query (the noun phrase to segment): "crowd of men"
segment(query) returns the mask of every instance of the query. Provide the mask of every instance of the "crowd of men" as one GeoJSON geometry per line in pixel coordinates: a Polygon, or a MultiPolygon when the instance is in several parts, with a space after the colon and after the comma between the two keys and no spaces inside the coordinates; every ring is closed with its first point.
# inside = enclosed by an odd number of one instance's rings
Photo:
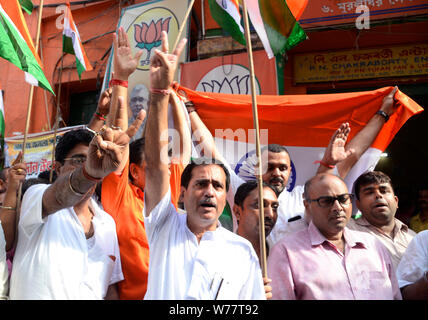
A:
{"type": "Polygon", "coordinates": [[[213,137],[197,113],[198,107],[172,89],[178,58],[186,44],[183,39],[170,54],[166,33],[162,32],[162,45],[151,60],[148,109],[141,100],[139,113],[127,106],[127,80],[137,67],[141,52],[133,55],[126,33],[121,27],[114,36],[114,78],[99,100],[98,108],[86,129],[67,132],[58,142],[55,152],[55,179],[51,183],[46,175],[25,181],[26,167],[20,156],[5,172],[0,214],[0,297],[6,299],[149,299],[153,300],[210,299],[254,300],[277,299],[428,299],[428,231],[423,230],[428,222],[427,189],[420,192],[420,212],[412,222],[420,228],[414,231],[395,217],[399,203],[391,179],[379,171],[361,172],[351,191],[344,180],[353,166],[372,143],[385,122],[394,111],[394,89],[385,98],[379,110],[351,141],[347,141],[350,131],[349,124],[344,123],[334,132],[322,158],[316,175],[290,192],[286,188],[291,173],[291,159],[286,147],[272,144],[262,148],[262,158],[266,159],[262,188],[263,200],[259,203],[259,184],[255,181],[245,181],[238,177],[216,148],[213,137]],[[197,131],[202,138],[201,158],[191,158],[191,133],[197,131]],[[233,211],[233,225],[227,230],[220,221],[227,204],[233,211]],[[177,137],[163,139],[168,129],[168,108],[170,104],[177,137]],[[260,245],[260,205],[263,205],[266,242],[266,251],[260,245]],[[17,194],[22,182],[23,197],[19,212],[17,194]],[[265,259],[267,255],[267,277],[263,276],[261,262],[265,259]],[[352,214],[353,204],[362,213],[360,218],[352,214]],[[191,124],[190,130],[187,124],[186,110],[191,124]]]}

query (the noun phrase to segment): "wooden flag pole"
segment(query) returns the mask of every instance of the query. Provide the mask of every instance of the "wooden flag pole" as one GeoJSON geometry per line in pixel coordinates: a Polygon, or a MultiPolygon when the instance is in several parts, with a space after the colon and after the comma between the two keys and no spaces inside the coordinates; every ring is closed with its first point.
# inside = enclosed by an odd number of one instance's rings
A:
{"type": "Polygon", "coordinates": [[[252,48],[249,25],[247,9],[245,1],[242,1],[243,9],[244,23],[246,43],[249,60],[251,85],[252,107],[254,128],[256,135],[256,153],[258,161],[258,165],[256,175],[258,183],[259,197],[259,224],[260,246],[260,256],[259,258],[263,277],[267,277],[266,250],[265,228],[264,219],[263,193],[262,168],[260,141],[259,126],[257,104],[256,95],[255,76],[253,60],[252,48]]]}
{"type": "MultiPolygon", "coordinates": [[[[23,142],[22,149],[22,161],[25,161],[25,152],[28,133],[29,127],[32,104],[34,92],[34,86],[31,86],[27,110],[26,124],[25,129],[23,142]]],[[[36,45],[35,49],[36,53],[38,52],[40,35],[41,23],[43,11],[43,6],[44,0],[41,0],[39,7],[40,8],[39,12],[37,28],[36,37],[36,45]]],[[[16,212],[16,224],[15,228],[17,233],[20,214],[21,201],[22,193],[22,183],[20,183],[18,190],[16,212]]],[[[16,236],[14,246],[15,246],[17,240],[16,236]]]]}
{"type": "Polygon", "coordinates": [[[52,184],[55,159],[56,138],[59,125],[60,102],[61,92],[62,75],[63,67],[64,53],[62,51],[61,56],[61,64],[59,74],[59,78],[58,93],[57,100],[56,115],[54,127],[54,133],[52,149],[51,169],[50,170],[49,182],[52,184]]]}
{"type": "Polygon", "coordinates": [[[178,34],[173,47],[171,48],[173,48],[171,52],[175,52],[173,51],[175,50],[180,38],[186,24],[186,22],[189,16],[194,4],[195,0],[192,0],[189,7],[188,7],[187,11],[183,20],[183,22],[179,29],[178,34]]]}
{"type": "MultiPolygon", "coordinates": [[[[44,94],[45,106],[46,117],[48,125],[48,128],[49,132],[52,128],[51,127],[51,121],[49,112],[48,107],[47,94],[46,90],[43,90],[44,94]]],[[[40,57],[43,65],[44,58],[43,60],[43,45],[41,41],[40,43],[40,57]]]]}

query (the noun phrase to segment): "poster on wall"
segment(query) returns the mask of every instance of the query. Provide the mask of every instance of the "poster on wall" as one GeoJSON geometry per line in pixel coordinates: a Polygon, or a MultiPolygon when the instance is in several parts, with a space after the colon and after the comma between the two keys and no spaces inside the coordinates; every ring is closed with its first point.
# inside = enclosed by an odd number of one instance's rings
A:
{"type": "MultiPolygon", "coordinates": [[[[55,134],[54,131],[48,131],[39,133],[29,134],[27,138],[25,150],[25,160],[27,168],[27,174],[26,179],[33,178],[37,178],[40,173],[51,169],[52,163],[52,154],[54,138],[55,134]]],[[[9,167],[11,163],[15,160],[22,148],[23,144],[24,136],[20,135],[15,137],[5,138],[5,167],[9,167]]],[[[86,125],[78,125],[80,126],[67,127],[58,129],[56,135],[56,142],[67,132],[73,130],[84,129],[86,125]]]]}
{"type": "MultiPolygon", "coordinates": [[[[217,57],[185,63],[181,67],[180,84],[190,89],[198,91],[207,92],[238,94],[251,94],[251,84],[248,57],[247,53],[230,55],[217,57]]],[[[253,52],[256,81],[256,94],[273,95],[278,94],[277,72],[275,59],[268,59],[265,52],[261,50],[253,52]]]]}
{"type": "MultiPolygon", "coordinates": [[[[150,61],[155,49],[160,49],[161,43],[161,32],[166,31],[168,35],[169,46],[171,51],[173,46],[176,42],[179,31],[183,24],[185,24],[180,39],[185,38],[189,38],[190,26],[189,19],[184,21],[185,17],[190,1],[163,0],[154,0],[128,7],[123,9],[118,23],[118,28],[122,26],[127,33],[133,52],[133,55],[140,50],[144,50],[136,70],[129,78],[128,89],[128,98],[129,104],[132,114],[129,120],[130,123],[134,120],[139,111],[143,108],[147,111],[148,106],[147,104],[149,93],[149,73],[150,61]]],[[[113,49],[106,70],[102,91],[106,89],[114,71],[112,62],[113,58],[113,49]]],[[[179,63],[186,62],[188,55],[188,45],[179,58],[179,63]]],[[[143,123],[135,137],[141,137],[141,132],[144,125],[143,123]]]]}

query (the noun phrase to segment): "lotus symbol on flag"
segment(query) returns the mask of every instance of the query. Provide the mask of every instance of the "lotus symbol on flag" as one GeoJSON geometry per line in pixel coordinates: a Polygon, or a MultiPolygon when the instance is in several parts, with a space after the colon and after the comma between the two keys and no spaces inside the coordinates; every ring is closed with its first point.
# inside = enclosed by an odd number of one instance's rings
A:
{"type": "Polygon", "coordinates": [[[150,64],[150,57],[152,49],[161,45],[161,32],[164,31],[169,32],[169,23],[172,17],[169,17],[165,19],[160,19],[155,23],[153,19],[149,24],[142,22],[142,25],[136,24],[134,26],[134,38],[137,43],[136,47],[142,49],[146,49],[148,53],[146,59],[141,61],[142,66],[150,64]]]}

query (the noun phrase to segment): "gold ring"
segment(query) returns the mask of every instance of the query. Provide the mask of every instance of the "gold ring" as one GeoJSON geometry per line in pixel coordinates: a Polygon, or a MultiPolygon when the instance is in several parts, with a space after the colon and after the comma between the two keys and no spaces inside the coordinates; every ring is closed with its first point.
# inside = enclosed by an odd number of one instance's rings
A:
{"type": "Polygon", "coordinates": [[[25,172],[25,170],[20,168],[18,168],[17,171],[19,173],[25,172]]]}

